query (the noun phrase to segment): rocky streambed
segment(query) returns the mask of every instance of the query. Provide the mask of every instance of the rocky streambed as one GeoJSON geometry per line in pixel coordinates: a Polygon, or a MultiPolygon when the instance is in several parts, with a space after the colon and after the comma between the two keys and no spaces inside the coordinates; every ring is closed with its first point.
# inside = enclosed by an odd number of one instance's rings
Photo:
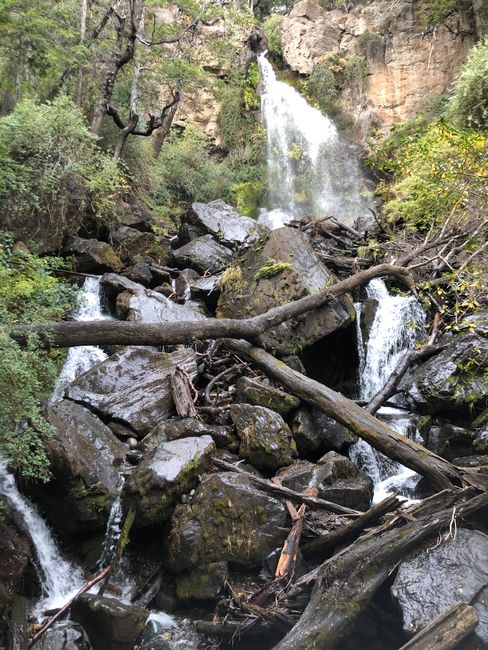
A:
{"type": "MultiPolygon", "coordinates": [[[[46,408],[54,433],[46,440],[53,478],[46,486],[22,484],[22,492],[37,504],[64,551],[83,572],[87,582],[97,573],[114,504],[120,504],[120,523],[130,511],[134,516],[129,543],[105,592],[83,594],[71,608],[71,620],[51,629],[35,646],[47,648],[142,649],[237,647],[275,648],[307,603],[289,599],[285,608],[274,612],[261,594],[274,582],[281,551],[294,525],[300,503],[286,505],[284,496],[272,490],[273,483],[322,501],[302,512],[301,542],[291,573],[279,589],[286,589],[329,556],[339,551],[345,540],[317,556],[317,542],[338,535],[371,506],[375,486],[372,478],[347,457],[357,438],[349,430],[289,392],[221,341],[163,349],[135,346],[105,349],[106,357],[70,382],[61,398],[46,408]]],[[[245,318],[316,292],[337,279],[322,261],[348,233],[305,232],[290,226],[272,230],[238,214],[222,201],[192,206],[173,242],[152,234],[143,222],[119,227],[104,241],[77,238],[68,248],[75,253],[79,271],[100,274],[100,289],[105,311],[121,321],[165,323],[204,319],[209,316],[245,318]]],[[[438,536],[431,536],[403,557],[335,648],[397,648],[451,604],[464,601],[475,607],[479,621],[462,648],[488,647],[488,538],[483,511],[458,519],[454,507],[451,525],[438,536]]],[[[459,465],[485,472],[488,465],[488,419],[486,399],[488,357],[487,314],[472,319],[460,333],[442,336],[440,352],[416,367],[404,380],[395,406],[408,413],[415,425],[412,429],[429,449],[459,465]]],[[[262,343],[278,353],[282,362],[355,398],[359,363],[354,303],[363,296],[346,295],[298,318],[268,330],[262,343]]],[[[31,634],[26,600],[40,596],[32,529],[28,530],[6,494],[0,539],[0,606],[7,647],[22,648],[31,634]]],[[[422,480],[418,485],[417,499],[433,493],[422,480]]],[[[121,524],[112,528],[115,549],[121,524]]],[[[360,320],[367,337],[368,318],[360,320]]]]}

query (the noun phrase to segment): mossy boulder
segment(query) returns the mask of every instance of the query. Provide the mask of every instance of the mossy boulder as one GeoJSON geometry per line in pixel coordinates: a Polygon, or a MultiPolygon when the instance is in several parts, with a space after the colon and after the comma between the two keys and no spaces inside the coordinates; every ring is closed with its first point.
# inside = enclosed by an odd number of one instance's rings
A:
{"type": "Polygon", "coordinates": [[[202,274],[207,272],[214,273],[222,271],[230,262],[232,255],[231,251],[226,247],[219,244],[210,234],[194,239],[180,248],[173,252],[173,262],[177,268],[191,268],[202,274]]]}
{"type": "Polygon", "coordinates": [[[474,333],[448,335],[440,340],[447,345],[443,351],[431,358],[417,369],[407,390],[407,394],[409,398],[419,410],[425,413],[435,414],[445,412],[453,412],[471,416],[486,405],[486,395],[488,391],[488,338],[474,333]]]}
{"type": "MultiPolygon", "coordinates": [[[[335,282],[335,278],[321,261],[305,234],[292,228],[284,227],[271,232],[257,241],[241,258],[234,274],[223,275],[217,313],[218,317],[244,318],[263,313],[273,307],[294,301],[310,294],[316,293],[335,282]]],[[[291,353],[298,351],[351,322],[356,316],[351,296],[344,296],[306,314],[269,330],[264,336],[269,344],[279,344],[291,353]]]]}
{"type": "Polygon", "coordinates": [[[67,252],[76,254],[76,267],[78,271],[88,273],[98,273],[110,270],[115,271],[119,271],[122,267],[122,263],[119,257],[113,248],[109,244],[93,239],[84,239],[80,237],[76,237],[69,246],[67,252]]]}
{"type": "Polygon", "coordinates": [[[290,430],[288,426],[279,414],[265,407],[243,404],[233,404],[230,409],[231,417],[240,439],[239,455],[258,469],[273,470],[290,464],[297,455],[297,449],[290,430]]]}
{"type": "Polygon", "coordinates": [[[151,452],[154,448],[163,443],[168,441],[191,437],[207,435],[212,437],[217,447],[221,447],[226,448],[230,446],[237,450],[238,446],[238,441],[231,427],[208,424],[197,418],[174,418],[160,423],[139,443],[139,449],[144,453],[151,452]]]}
{"type": "Polygon", "coordinates": [[[187,493],[197,485],[200,475],[208,468],[212,455],[215,450],[215,444],[210,436],[205,435],[200,437],[194,437],[162,443],[158,446],[140,463],[127,482],[124,488],[124,498],[126,502],[134,503],[136,510],[136,525],[140,527],[162,523],[170,518],[173,508],[182,495],[187,493]]]}
{"type": "Polygon", "coordinates": [[[300,455],[314,459],[319,455],[331,450],[340,452],[346,450],[349,446],[357,441],[357,437],[346,428],[320,411],[303,405],[296,413],[293,418],[291,425],[294,439],[300,455]]]}
{"type": "Polygon", "coordinates": [[[113,243],[116,247],[121,258],[129,262],[139,255],[149,256],[156,263],[163,266],[167,265],[171,256],[171,247],[168,239],[162,237],[150,232],[143,232],[125,225],[123,225],[111,232],[111,238],[113,243]]]}
{"type": "Polygon", "coordinates": [[[281,502],[255,488],[247,477],[231,472],[209,474],[202,481],[189,505],[178,505],[172,519],[167,552],[167,563],[173,572],[180,573],[212,562],[227,561],[243,567],[253,567],[258,565],[269,553],[282,544],[287,535],[288,521],[286,511],[281,502]]]}
{"type": "Polygon", "coordinates": [[[193,600],[212,600],[218,595],[227,577],[228,571],[227,562],[220,561],[202,565],[188,572],[176,576],[176,593],[179,599],[184,601],[193,600]]]}
{"type": "Polygon", "coordinates": [[[240,377],[236,383],[235,401],[239,403],[246,403],[266,407],[286,417],[292,411],[298,408],[300,404],[300,400],[296,397],[263,382],[245,377],[240,377]]]}

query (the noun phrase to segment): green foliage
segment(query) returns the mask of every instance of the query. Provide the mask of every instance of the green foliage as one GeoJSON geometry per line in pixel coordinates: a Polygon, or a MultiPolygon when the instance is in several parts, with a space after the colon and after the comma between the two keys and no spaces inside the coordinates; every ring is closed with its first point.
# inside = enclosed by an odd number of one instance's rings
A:
{"type": "Polygon", "coordinates": [[[384,38],[378,34],[366,30],[357,37],[357,44],[361,53],[365,58],[365,59],[373,62],[378,61],[382,61],[384,58],[384,38]]]}
{"type": "Polygon", "coordinates": [[[230,189],[233,204],[234,203],[239,213],[244,216],[255,217],[257,212],[261,196],[265,187],[261,180],[254,180],[232,185],[230,189]]]}
{"type": "Polygon", "coordinates": [[[102,220],[107,220],[113,216],[117,196],[127,187],[126,182],[113,158],[103,153],[96,144],[96,138],[90,132],[81,113],[68,98],[61,96],[50,102],[40,104],[27,99],[20,102],[11,114],[0,119],[0,209],[9,224],[14,227],[17,222],[37,218],[47,220],[55,231],[68,230],[71,222],[76,222],[80,215],[87,212],[102,220]]]}
{"type": "Polygon", "coordinates": [[[462,67],[455,82],[454,93],[448,109],[448,113],[458,126],[483,129],[488,129],[488,38],[471,48],[466,62],[462,67]]]}
{"type": "Polygon", "coordinates": [[[263,21],[262,26],[267,39],[267,49],[272,58],[280,62],[282,59],[282,47],[281,24],[283,20],[283,16],[278,14],[272,14],[263,21]]]}
{"type": "Polygon", "coordinates": [[[444,22],[454,12],[471,11],[471,0],[421,0],[419,8],[419,13],[424,23],[429,26],[435,26],[444,22]]]}
{"type": "Polygon", "coordinates": [[[457,130],[442,120],[426,126],[421,121],[395,130],[393,139],[383,144],[376,150],[374,162],[381,171],[392,174],[393,182],[389,185],[383,182],[379,189],[386,201],[384,209],[390,220],[402,222],[414,230],[425,231],[433,224],[442,224],[447,217],[460,220],[472,214],[483,214],[488,206],[488,137],[482,132],[457,130]]]}
{"type": "Polygon", "coordinates": [[[255,280],[264,279],[269,279],[276,276],[280,274],[287,269],[291,267],[290,263],[282,262],[278,262],[271,258],[266,261],[265,265],[258,270],[253,276],[255,280]]]}
{"type": "Polygon", "coordinates": [[[8,336],[9,328],[16,325],[50,321],[62,318],[74,307],[76,294],[75,290],[53,277],[49,271],[53,266],[58,267],[63,263],[55,258],[39,258],[33,255],[15,252],[12,246],[12,238],[4,233],[0,241],[0,455],[9,459],[23,476],[47,480],[49,476],[48,464],[42,439],[50,432],[49,426],[42,414],[41,401],[51,390],[59,369],[60,355],[37,348],[35,337],[30,340],[27,348],[22,348],[8,336]]]}

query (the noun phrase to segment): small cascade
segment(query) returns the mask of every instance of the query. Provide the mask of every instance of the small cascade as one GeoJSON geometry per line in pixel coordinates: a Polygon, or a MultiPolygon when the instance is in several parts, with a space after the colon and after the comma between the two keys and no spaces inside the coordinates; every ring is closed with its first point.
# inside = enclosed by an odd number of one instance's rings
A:
{"type": "MultiPolygon", "coordinates": [[[[107,358],[107,356],[101,348],[93,346],[80,346],[69,349],[66,360],[58,377],[55,388],[51,396],[50,403],[56,402],[62,398],[66,386],[79,376],[107,358]]],[[[100,283],[98,277],[88,277],[85,281],[78,300],[78,305],[73,317],[75,321],[110,320],[110,317],[102,313],[100,294],[100,283]]]]}
{"type": "Polygon", "coordinates": [[[35,549],[39,579],[41,584],[42,598],[36,608],[36,613],[41,614],[44,610],[60,607],[83,586],[84,582],[81,570],[61,556],[54,538],[49,528],[35,508],[19,491],[16,485],[14,477],[8,472],[5,465],[0,462],[0,493],[12,507],[20,517],[31,539],[35,549]]]}
{"type": "Polygon", "coordinates": [[[370,194],[367,189],[357,160],[349,145],[341,139],[333,122],[310,104],[292,87],[277,80],[272,66],[262,53],[259,58],[263,90],[261,100],[263,121],[267,134],[267,155],[269,192],[268,201],[269,210],[262,210],[259,220],[274,228],[279,227],[293,219],[300,218],[307,214],[317,217],[334,216],[351,225],[358,217],[368,216],[368,208],[372,206],[370,194]]]}
{"type": "Polygon", "coordinates": [[[120,535],[123,515],[122,500],[122,490],[124,482],[122,482],[120,488],[117,498],[113,502],[107,523],[105,537],[101,555],[96,568],[101,571],[113,561],[120,535]]]}
{"type": "MultiPolygon", "coordinates": [[[[364,344],[361,323],[361,307],[357,304],[357,330],[359,361],[359,398],[367,402],[382,388],[399,361],[406,352],[414,346],[419,331],[423,331],[425,316],[419,302],[413,297],[394,296],[390,294],[382,279],[374,279],[368,284],[366,291],[368,299],[376,302],[376,309],[369,333],[368,341],[364,344]]],[[[412,496],[418,477],[413,471],[377,452],[365,441],[361,440],[351,448],[350,455],[352,461],[372,478],[375,486],[374,502],[377,502],[393,491],[397,491],[405,496],[412,496]]],[[[398,409],[383,407],[378,412],[377,416],[387,421],[392,428],[403,435],[416,436],[415,428],[404,412],[398,409]]]]}

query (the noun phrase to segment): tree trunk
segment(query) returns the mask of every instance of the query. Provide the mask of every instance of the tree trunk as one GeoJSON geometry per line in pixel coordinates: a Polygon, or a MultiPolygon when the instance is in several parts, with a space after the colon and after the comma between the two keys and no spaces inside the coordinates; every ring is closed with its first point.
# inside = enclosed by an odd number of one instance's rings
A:
{"type": "Polygon", "coordinates": [[[479,619],[476,609],[466,603],[458,603],[449,607],[437,617],[406,644],[401,647],[400,650],[452,650],[458,647],[460,643],[474,630],[478,623],[479,619]]]}
{"type": "MultiPolygon", "coordinates": [[[[85,41],[86,34],[86,30],[88,7],[88,0],[81,0],[80,25],[80,44],[82,47],[85,41]]],[[[75,98],[75,102],[78,107],[82,106],[81,105],[82,93],[84,73],[84,69],[83,64],[81,64],[78,71],[77,85],[76,89],[75,98]]]]}

